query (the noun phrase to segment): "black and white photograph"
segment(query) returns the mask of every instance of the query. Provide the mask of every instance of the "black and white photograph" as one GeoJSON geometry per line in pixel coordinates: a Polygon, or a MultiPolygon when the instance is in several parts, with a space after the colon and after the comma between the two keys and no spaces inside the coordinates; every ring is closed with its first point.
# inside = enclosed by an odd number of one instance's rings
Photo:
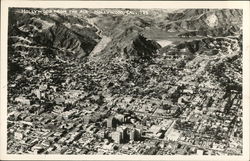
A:
{"type": "Polygon", "coordinates": [[[105,8],[101,6],[93,8],[83,5],[76,8],[66,7],[8,7],[7,42],[6,54],[7,66],[7,75],[6,138],[6,155],[40,155],[115,156],[127,155],[140,156],[208,156],[242,156],[244,147],[243,112],[243,104],[243,8],[195,8],[177,8],[161,8],[119,7],[105,8]]]}

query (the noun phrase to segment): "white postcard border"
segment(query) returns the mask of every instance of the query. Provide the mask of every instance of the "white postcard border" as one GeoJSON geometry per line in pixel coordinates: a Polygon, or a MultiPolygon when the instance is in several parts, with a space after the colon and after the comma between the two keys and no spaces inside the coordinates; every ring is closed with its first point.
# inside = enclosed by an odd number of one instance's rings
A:
{"type": "Polygon", "coordinates": [[[249,160],[249,109],[250,97],[249,93],[250,89],[249,83],[250,79],[249,75],[250,63],[249,55],[250,51],[249,32],[250,27],[249,26],[249,1],[175,1],[69,1],[5,1],[7,0],[1,2],[1,58],[0,56],[1,66],[0,71],[1,76],[0,101],[1,103],[0,114],[0,159],[9,160],[81,160],[208,160],[210,161],[215,160],[240,161],[249,160]],[[7,133],[6,135],[7,127],[7,49],[8,7],[23,7],[46,8],[236,8],[243,9],[243,132],[243,156],[181,156],[183,155],[168,156],[130,155],[54,155],[33,155],[27,154],[17,155],[7,154],[7,133]]]}

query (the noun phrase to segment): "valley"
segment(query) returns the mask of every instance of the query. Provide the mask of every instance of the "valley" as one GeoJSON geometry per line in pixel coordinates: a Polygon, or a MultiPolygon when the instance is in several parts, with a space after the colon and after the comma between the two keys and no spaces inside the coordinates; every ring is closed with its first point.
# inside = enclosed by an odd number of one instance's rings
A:
{"type": "MultiPolygon", "coordinates": [[[[66,11],[61,13],[47,14],[41,9],[40,14],[22,13],[18,12],[19,8],[10,8],[9,13],[8,48],[8,141],[7,153],[12,154],[35,154],[112,155],[235,155],[242,155],[243,138],[242,75],[242,10],[236,9],[182,9],[178,10],[150,9],[145,10],[148,14],[137,15],[129,14],[107,14],[100,12],[106,9],[88,9],[83,13],[72,13],[66,11]]],[[[114,12],[118,10],[139,12],[139,9],[113,9],[114,12]]]]}

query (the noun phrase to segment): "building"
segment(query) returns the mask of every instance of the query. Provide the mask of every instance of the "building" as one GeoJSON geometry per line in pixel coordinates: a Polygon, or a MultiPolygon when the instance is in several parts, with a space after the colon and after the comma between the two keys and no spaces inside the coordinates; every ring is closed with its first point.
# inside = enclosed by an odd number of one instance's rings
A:
{"type": "Polygon", "coordinates": [[[31,150],[32,150],[34,154],[42,154],[40,153],[44,152],[45,149],[44,149],[42,145],[36,145],[31,148],[31,150]]]}
{"type": "Polygon", "coordinates": [[[135,141],[136,140],[135,137],[136,130],[134,129],[133,128],[130,132],[130,141],[135,141]]]}
{"type": "Polygon", "coordinates": [[[15,139],[20,140],[24,139],[23,138],[23,134],[20,132],[15,132],[14,135],[15,139]]]}
{"type": "Polygon", "coordinates": [[[15,101],[25,105],[30,105],[30,100],[24,97],[20,96],[20,97],[15,98],[15,101]]]}
{"type": "Polygon", "coordinates": [[[128,133],[128,128],[125,126],[120,126],[116,128],[116,131],[121,133],[122,134],[121,138],[123,143],[124,142],[128,141],[129,138],[128,133]]]}
{"type": "Polygon", "coordinates": [[[143,130],[136,128],[134,128],[130,130],[130,132],[129,137],[130,141],[139,141],[141,139],[142,131],[143,130]]]}
{"type": "Polygon", "coordinates": [[[80,90],[71,90],[64,92],[64,93],[67,98],[75,98],[79,97],[82,93],[82,91],[80,90]]]}
{"type": "Polygon", "coordinates": [[[162,125],[152,125],[148,131],[152,133],[152,136],[156,136],[158,132],[159,133],[161,131],[162,127],[162,125]]]}
{"type": "Polygon", "coordinates": [[[84,118],[84,122],[85,124],[89,124],[91,120],[90,116],[85,116],[84,118]]]}
{"type": "Polygon", "coordinates": [[[73,115],[77,112],[73,110],[69,111],[66,111],[62,113],[61,114],[64,119],[69,119],[73,116],[75,116],[73,115]]]}
{"type": "Polygon", "coordinates": [[[97,135],[97,136],[103,139],[106,137],[106,134],[104,130],[100,130],[96,133],[97,135]]]}
{"type": "Polygon", "coordinates": [[[56,104],[61,105],[59,104],[64,104],[65,100],[65,98],[64,98],[60,96],[60,97],[55,98],[55,100],[56,104]]]}
{"type": "Polygon", "coordinates": [[[142,130],[140,129],[135,129],[135,140],[137,141],[141,139],[142,134],[142,130]]]}
{"type": "Polygon", "coordinates": [[[114,117],[111,117],[107,119],[107,127],[110,128],[115,128],[116,126],[116,121],[114,117]]]}
{"type": "Polygon", "coordinates": [[[115,143],[121,144],[122,142],[122,133],[118,131],[116,131],[112,133],[112,139],[113,139],[115,143]]]}
{"type": "Polygon", "coordinates": [[[125,120],[125,115],[121,114],[118,114],[114,117],[121,123],[123,123],[125,120]]]}
{"type": "Polygon", "coordinates": [[[38,97],[36,98],[41,99],[41,93],[39,89],[35,89],[34,91],[33,89],[33,93],[38,97]]]}

